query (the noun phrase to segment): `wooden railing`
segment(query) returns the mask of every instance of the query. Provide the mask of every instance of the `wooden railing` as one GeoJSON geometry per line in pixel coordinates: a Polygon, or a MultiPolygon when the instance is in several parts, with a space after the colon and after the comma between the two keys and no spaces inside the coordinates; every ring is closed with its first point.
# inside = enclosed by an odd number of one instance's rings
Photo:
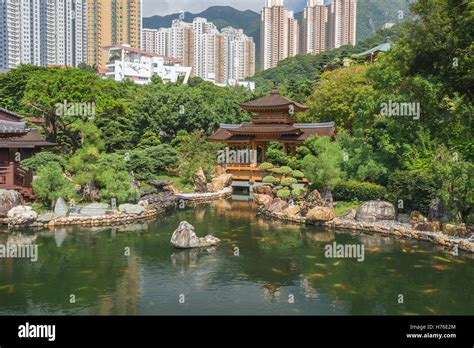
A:
{"type": "Polygon", "coordinates": [[[23,188],[30,188],[32,181],[32,171],[24,169],[20,164],[13,162],[8,163],[0,164],[0,188],[7,189],[13,189],[17,190],[23,188]]]}

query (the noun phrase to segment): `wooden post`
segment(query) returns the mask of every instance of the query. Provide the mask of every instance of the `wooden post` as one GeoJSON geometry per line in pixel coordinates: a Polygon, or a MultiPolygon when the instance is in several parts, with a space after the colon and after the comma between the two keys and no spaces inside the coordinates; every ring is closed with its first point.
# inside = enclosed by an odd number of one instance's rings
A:
{"type": "Polygon", "coordinates": [[[255,141],[254,140],[251,144],[252,148],[252,156],[251,163],[253,164],[257,164],[257,149],[255,141]]]}

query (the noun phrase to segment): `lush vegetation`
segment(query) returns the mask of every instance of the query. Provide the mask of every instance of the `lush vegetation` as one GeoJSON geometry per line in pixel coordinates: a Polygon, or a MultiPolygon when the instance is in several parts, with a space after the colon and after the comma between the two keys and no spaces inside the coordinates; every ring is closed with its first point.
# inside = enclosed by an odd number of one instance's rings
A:
{"type": "Polygon", "coordinates": [[[310,106],[308,111],[297,116],[301,122],[319,122],[336,121],[337,139],[311,138],[291,156],[286,155],[280,143],[269,144],[266,163],[260,169],[269,172],[263,181],[273,184],[280,197],[299,197],[303,193],[294,186],[294,180],[305,177],[328,196],[335,195],[336,200],[356,201],[383,198],[392,201],[403,213],[415,209],[427,214],[430,202],[437,198],[448,211],[452,221],[473,221],[473,157],[472,128],[474,77],[473,43],[474,3],[451,0],[420,0],[411,6],[413,18],[389,30],[382,30],[354,47],[347,46],[317,55],[302,55],[282,61],[277,67],[257,74],[254,78],[258,87],[256,94],[237,88],[222,88],[194,77],[188,85],[164,84],[157,80],[146,86],[103,80],[87,69],[69,69],[23,66],[0,75],[0,105],[14,111],[46,119],[44,133],[48,140],[59,144],[55,153],[41,154],[23,163],[39,173],[36,186],[42,200],[49,202],[55,197],[48,189],[70,197],[70,183],[77,199],[88,201],[117,197],[121,201],[134,200],[147,179],[163,177],[180,178],[180,185],[190,188],[195,170],[202,166],[207,176],[211,176],[219,148],[204,139],[221,123],[241,123],[249,120],[250,115],[240,109],[239,104],[267,93],[276,82],[282,94],[310,106]],[[355,54],[384,42],[387,36],[391,38],[392,50],[385,54],[379,54],[373,63],[355,54]],[[94,103],[93,113],[58,113],[58,103],[94,103]],[[397,116],[383,113],[384,104],[413,104],[417,113],[397,116]],[[55,181],[42,170],[46,165],[65,174],[65,180],[55,181]]]}

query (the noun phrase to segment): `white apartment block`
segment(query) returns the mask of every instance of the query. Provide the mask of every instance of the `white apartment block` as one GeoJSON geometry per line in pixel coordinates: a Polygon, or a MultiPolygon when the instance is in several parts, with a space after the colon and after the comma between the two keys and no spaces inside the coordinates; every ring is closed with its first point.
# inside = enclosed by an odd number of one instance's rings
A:
{"type": "Polygon", "coordinates": [[[117,45],[108,47],[110,59],[106,66],[106,71],[102,74],[106,78],[110,78],[120,82],[126,80],[130,80],[138,84],[149,84],[152,80],[153,76],[159,76],[164,83],[171,83],[181,82],[187,85],[191,72],[191,67],[183,67],[180,61],[176,59],[165,57],[152,53],[132,48],[128,45],[117,45]]]}
{"type": "Polygon", "coordinates": [[[299,26],[297,21],[294,17],[292,12],[285,7],[282,0],[266,0],[265,6],[261,12],[261,63],[264,70],[270,68],[276,67],[279,61],[297,54],[299,50],[299,26]]]}
{"type": "Polygon", "coordinates": [[[87,44],[86,35],[86,12],[87,0],[0,0],[0,49],[2,56],[0,60],[0,68],[6,69],[13,68],[21,64],[46,65],[61,65],[76,66],[80,63],[86,61],[87,44]]]}

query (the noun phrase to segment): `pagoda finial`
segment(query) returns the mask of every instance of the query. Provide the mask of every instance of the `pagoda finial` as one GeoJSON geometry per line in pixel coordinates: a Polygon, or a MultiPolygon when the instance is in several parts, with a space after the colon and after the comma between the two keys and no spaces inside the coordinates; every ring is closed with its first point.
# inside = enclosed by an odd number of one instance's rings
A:
{"type": "Polygon", "coordinates": [[[278,84],[275,82],[274,81],[272,89],[271,94],[279,94],[278,88],[278,84]]]}

